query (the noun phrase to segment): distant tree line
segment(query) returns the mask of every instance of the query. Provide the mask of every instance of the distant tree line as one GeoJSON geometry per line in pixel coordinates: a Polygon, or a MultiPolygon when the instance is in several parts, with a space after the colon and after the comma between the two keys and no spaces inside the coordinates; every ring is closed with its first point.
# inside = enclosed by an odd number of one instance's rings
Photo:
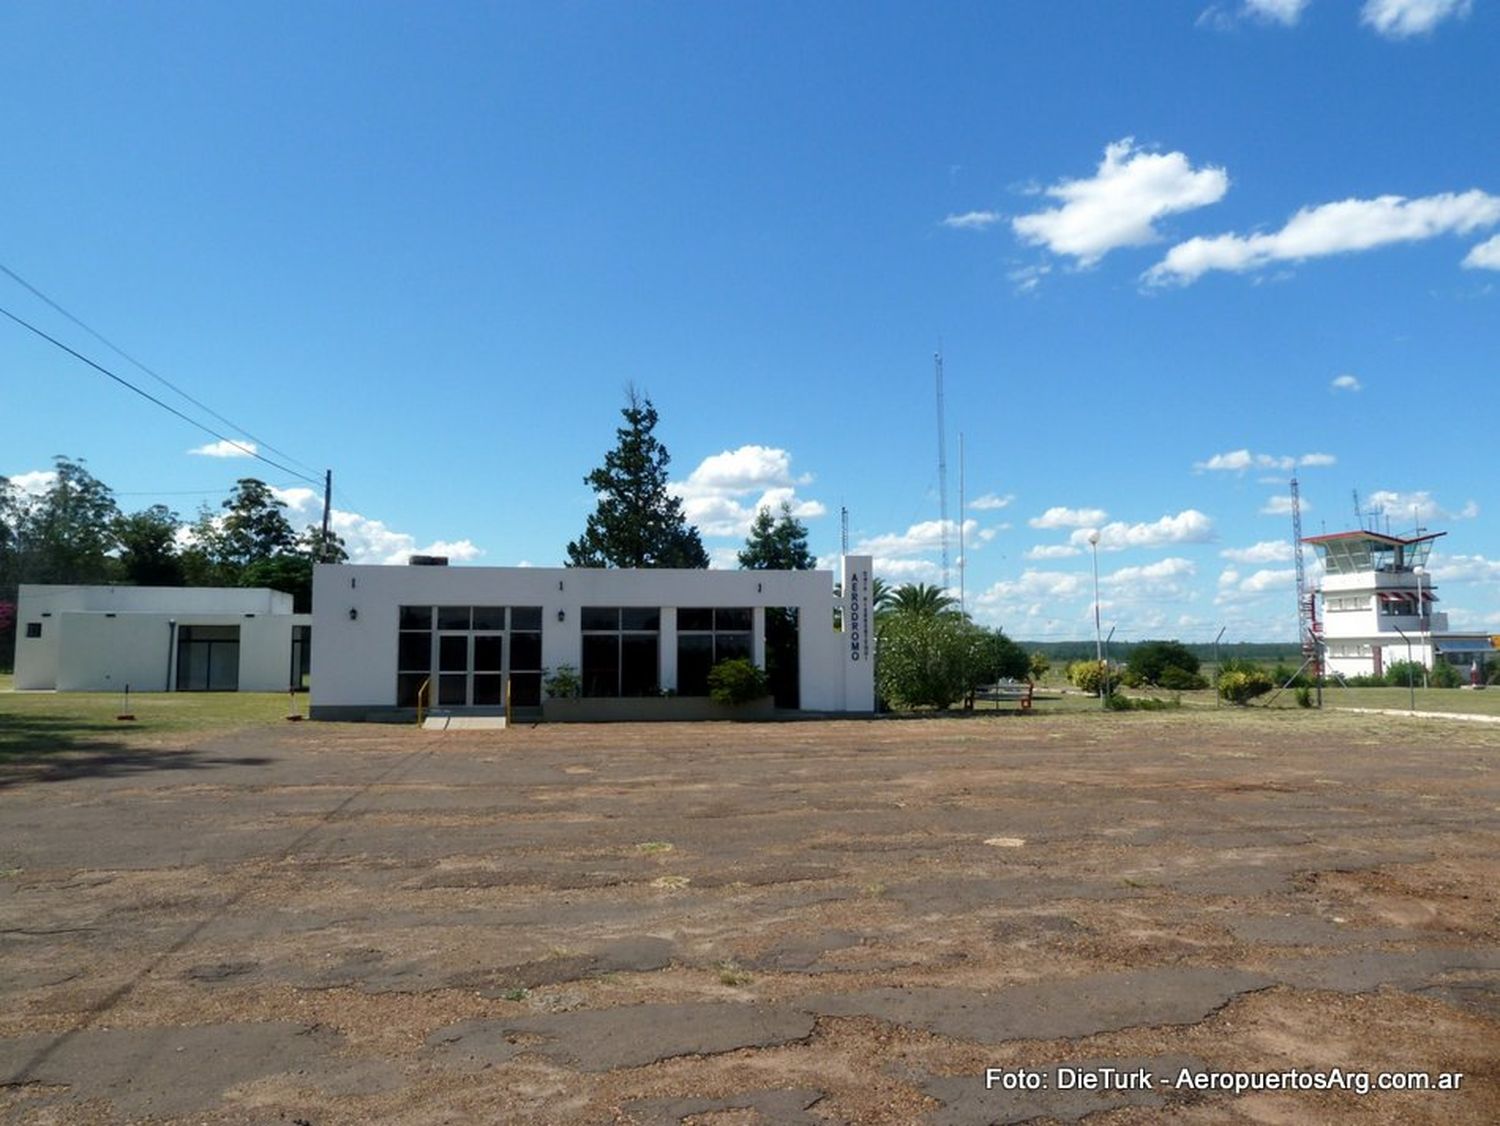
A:
{"type": "Polygon", "coordinates": [[[286,506],[265,482],[254,478],[240,478],[219,507],[204,504],[191,522],[161,503],[128,513],[121,510],[111,489],[88,470],[84,460],[59,455],[54,460],[54,478],[42,494],[31,495],[0,476],[0,667],[9,668],[13,660],[15,603],[19,584],[113,584],[148,586],[222,586],[267,587],[292,594],[299,613],[310,609],[312,563],[346,561],[347,553],[342,539],[332,532],[325,539],[319,526],[309,525],[299,534],[286,517],[286,506]]]}

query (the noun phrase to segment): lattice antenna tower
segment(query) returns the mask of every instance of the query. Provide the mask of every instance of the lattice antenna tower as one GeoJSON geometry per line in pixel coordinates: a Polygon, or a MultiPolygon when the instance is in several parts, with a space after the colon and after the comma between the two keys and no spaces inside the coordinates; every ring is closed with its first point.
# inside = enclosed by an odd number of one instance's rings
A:
{"type": "Polygon", "coordinates": [[[946,462],[944,386],[942,354],[940,350],[934,354],[935,383],[938,447],[938,483],[940,519],[942,588],[946,590],[949,584],[949,549],[946,480],[947,467],[946,462]]]}
{"type": "Polygon", "coordinates": [[[1315,594],[1307,589],[1302,529],[1299,483],[1295,475],[1290,480],[1291,511],[1292,515],[1299,644],[1305,659],[1317,659],[1316,620],[1314,602],[1315,594]]]}
{"type": "Polygon", "coordinates": [[[849,527],[848,510],[846,506],[841,506],[841,554],[846,557],[849,552],[849,527]]]}

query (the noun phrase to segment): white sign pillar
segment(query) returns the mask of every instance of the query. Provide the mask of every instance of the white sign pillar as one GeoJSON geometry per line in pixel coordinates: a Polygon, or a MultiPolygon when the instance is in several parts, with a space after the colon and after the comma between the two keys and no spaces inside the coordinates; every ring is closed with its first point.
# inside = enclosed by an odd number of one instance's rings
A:
{"type": "Polygon", "coordinates": [[[875,653],[872,556],[844,556],[842,562],[842,635],[841,655],[844,672],[844,710],[850,712],[873,712],[875,707],[874,682],[874,661],[875,653]]]}

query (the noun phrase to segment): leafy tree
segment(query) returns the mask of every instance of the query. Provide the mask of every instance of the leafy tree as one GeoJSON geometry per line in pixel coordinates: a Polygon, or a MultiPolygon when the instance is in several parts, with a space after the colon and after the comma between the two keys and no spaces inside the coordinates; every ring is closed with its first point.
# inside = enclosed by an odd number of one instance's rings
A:
{"type": "Polygon", "coordinates": [[[782,570],[812,570],[816,562],[808,547],[806,527],[792,515],[790,502],[782,501],[779,518],[774,518],[769,507],[760,508],[752,523],[745,547],[738,554],[739,566],[743,569],[782,570]]]}
{"type": "Polygon", "coordinates": [[[882,616],[877,625],[875,683],[878,696],[890,706],[900,709],[919,707],[947,708],[968,692],[971,643],[970,624],[958,615],[892,611],[882,616]]]}
{"type": "Polygon", "coordinates": [[[238,580],[238,569],[231,564],[227,556],[228,549],[222,526],[222,520],[213,508],[206,504],[200,507],[197,517],[188,530],[186,546],[181,550],[180,557],[187,586],[219,586],[234,585],[238,580]]]}
{"type": "Polygon", "coordinates": [[[877,576],[872,579],[871,588],[871,604],[874,613],[878,615],[890,609],[893,596],[892,587],[882,578],[877,576]]]}
{"type": "Polygon", "coordinates": [[[1180,686],[1198,675],[1201,666],[1199,658],[1184,645],[1177,641],[1152,640],[1145,641],[1134,647],[1127,662],[1127,670],[1132,680],[1143,685],[1166,687],[1180,686]],[[1169,676],[1168,669],[1177,669],[1177,674],[1169,676]],[[1166,684],[1164,678],[1173,680],[1173,685],[1166,684]]]}
{"type": "Polygon", "coordinates": [[[1066,674],[1069,682],[1086,693],[1099,694],[1102,689],[1108,692],[1114,691],[1107,663],[1092,659],[1071,662],[1067,667],[1066,674]]]}
{"type": "Polygon", "coordinates": [[[222,505],[226,512],[221,524],[223,561],[237,570],[291,552],[296,545],[296,536],[284,513],[287,504],[277,498],[265,482],[253,477],[238,480],[230,496],[222,505]]]}
{"type": "Polygon", "coordinates": [[[1032,680],[1039,681],[1044,678],[1051,667],[1051,661],[1044,652],[1036,651],[1029,655],[1029,672],[1032,680]]]}
{"type": "Polygon", "coordinates": [[[107,580],[112,566],[108,555],[115,543],[114,522],[118,514],[112,491],[88,471],[82,459],[76,461],[61,455],[54,458],[55,476],[45,493],[30,506],[23,524],[23,564],[27,581],[46,583],[89,583],[107,580]]]}
{"type": "Polygon", "coordinates": [[[114,535],[120,549],[118,567],[122,578],[130,584],[145,586],[182,586],[186,580],[184,568],[177,548],[176,537],[182,521],[168,506],[158,504],[133,514],[117,516],[114,523],[114,535]]]}
{"type": "Polygon", "coordinates": [[[929,617],[954,613],[955,600],[938,586],[920,583],[914,584],[907,583],[895,589],[890,598],[889,609],[895,613],[906,613],[929,617]]]}
{"type": "Polygon", "coordinates": [[[330,529],[325,536],[320,525],[308,525],[299,543],[299,548],[306,553],[313,563],[346,563],[349,557],[345,542],[338,534],[330,529]]]}
{"type": "Polygon", "coordinates": [[[669,454],[653,433],[659,417],[650,399],[630,387],[627,406],[621,410],[626,425],[617,429],[617,446],[606,454],[604,464],[583,478],[598,497],[596,511],[588,517],[584,534],[567,545],[567,565],[577,567],[664,568],[707,568],[709,560],[698,533],[685,519],[680,499],[667,492],[669,454]]]}
{"type": "Polygon", "coordinates": [[[1251,665],[1229,668],[1226,661],[1226,670],[1219,676],[1218,689],[1220,696],[1227,701],[1240,705],[1246,704],[1252,699],[1271,691],[1275,686],[1268,672],[1258,667],[1251,665]]]}

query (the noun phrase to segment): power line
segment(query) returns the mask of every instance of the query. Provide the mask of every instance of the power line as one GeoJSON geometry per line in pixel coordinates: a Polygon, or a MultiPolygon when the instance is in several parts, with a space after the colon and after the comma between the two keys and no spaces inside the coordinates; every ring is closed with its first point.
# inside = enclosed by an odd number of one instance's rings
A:
{"type": "Polygon", "coordinates": [[[320,486],[323,482],[264,456],[256,450],[245,446],[203,424],[89,358],[5,308],[0,306],[1,314],[118,383],[191,425],[220,440],[226,442],[250,456],[283,472],[320,486]]]}
{"type": "MultiPolygon", "coordinates": [[[[1,262],[0,270],[50,307],[139,369],[236,432],[240,433],[260,447],[269,450],[313,473],[319,472],[312,467],[261,439],[217,412],[151,368],[135,358],[77,317],[1,262]]],[[[247,449],[237,443],[231,443],[242,449],[247,449]]]]}

